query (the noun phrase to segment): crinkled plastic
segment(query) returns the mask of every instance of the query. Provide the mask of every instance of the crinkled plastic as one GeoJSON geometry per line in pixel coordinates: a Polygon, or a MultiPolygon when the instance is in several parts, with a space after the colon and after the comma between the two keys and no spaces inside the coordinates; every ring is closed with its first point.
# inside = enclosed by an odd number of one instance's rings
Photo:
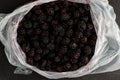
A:
{"type": "Polygon", "coordinates": [[[79,70],[64,72],[56,72],[44,71],[40,70],[37,68],[26,63],[26,57],[24,53],[18,44],[16,40],[17,34],[17,28],[20,21],[21,21],[25,14],[26,14],[36,5],[44,4],[45,3],[54,1],[56,0],[38,0],[25,5],[17,9],[11,13],[9,14],[1,14],[0,17],[0,39],[3,44],[4,44],[5,48],[5,53],[10,63],[11,64],[18,67],[15,71],[14,73],[19,74],[29,74],[33,71],[37,72],[37,73],[50,79],[69,78],[73,78],[78,77],[89,74],[95,74],[99,73],[108,72],[120,69],[120,31],[118,26],[116,22],[115,23],[116,16],[112,7],[109,5],[108,0],[70,0],[68,1],[75,2],[89,4],[91,8],[91,14],[94,25],[97,35],[98,38],[96,43],[94,55],[88,64],[78,69],[79,70]]]}

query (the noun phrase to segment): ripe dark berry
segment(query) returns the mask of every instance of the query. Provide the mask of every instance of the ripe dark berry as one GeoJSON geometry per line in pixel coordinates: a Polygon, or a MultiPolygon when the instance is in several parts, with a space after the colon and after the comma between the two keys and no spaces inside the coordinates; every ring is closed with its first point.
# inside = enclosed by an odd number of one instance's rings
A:
{"type": "Polygon", "coordinates": [[[49,50],[48,49],[44,49],[42,54],[45,55],[49,53],[49,50]]]}
{"type": "Polygon", "coordinates": [[[47,11],[48,14],[50,15],[54,15],[54,9],[52,8],[48,8],[47,11]]]}
{"type": "Polygon", "coordinates": [[[82,66],[83,65],[84,65],[88,63],[89,62],[89,58],[87,56],[83,56],[81,59],[82,66]]]}
{"type": "Polygon", "coordinates": [[[40,34],[41,33],[41,29],[36,28],[34,31],[34,34],[40,34]]]}
{"type": "Polygon", "coordinates": [[[75,22],[71,19],[67,21],[69,22],[66,24],[70,25],[73,25],[74,23],[75,22]]]}
{"type": "Polygon", "coordinates": [[[97,41],[92,40],[91,39],[89,44],[92,46],[95,46],[96,42],[97,41]]]}
{"type": "Polygon", "coordinates": [[[69,61],[69,57],[65,56],[63,58],[63,62],[65,62],[69,61]]]}
{"type": "Polygon", "coordinates": [[[28,52],[30,49],[30,45],[27,43],[22,45],[22,49],[24,52],[28,52]]]}
{"type": "Polygon", "coordinates": [[[56,42],[57,44],[61,42],[62,38],[63,37],[58,36],[56,39],[56,42]]]}
{"type": "Polygon", "coordinates": [[[94,27],[92,24],[87,24],[89,30],[92,30],[94,27]]]}
{"type": "Polygon", "coordinates": [[[34,49],[31,49],[28,53],[29,58],[30,57],[34,57],[35,53],[34,49]]]}
{"type": "Polygon", "coordinates": [[[37,53],[34,57],[35,61],[39,61],[41,58],[42,57],[38,54],[37,53]]]}
{"type": "Polygon", "coordinates": [[[87,37],[90,37],[91,36],[91,32],[92,31],[89,30],[85,31],[84,35],[87,37]]]}
{"type": "Polygon", "coordinates": [[[42,53],[42,49],[39,47],[37,47],[35,51],[37,52],[35,53],[41,54],[42,53]]]}
{"type": "Polygon", "coordinates": [[[72,49],[76,49],[78,45],[75,43],[71,43],[70,46],[72,49]]]}
{"type": "Polygon", "coordinates": [[[70,18],[69,14],[65,13],[61,15],[61,19],[64,20],[68,20],[70,18]]]}
{"type": "Polygon", "coordinates": [[[43,33],[42,31],[40,35],[43,36],[49,36],[49,32],[47,31],[43,31],[43,33]]]}
{"type": "Polygon", "coordinates": [[[57,67],[56,70],[58,72],[62,72],[64,70],[60,67],[57,67]]]}
{"type": "Polygon", "coordinates": [[[49,40],[50,40],[51,43],[54,43],[55,39],[55,37],[54,36],[50,36],[49,40]]]}
{"type": "Polygon", "coordinates": [[[49,42],[49,38],[47,37],[43,37],[42,41],[45,45],[46,44],[49,42]]]}
{"type": "Polygon", "coordinates": [[[82,15],[85,11],[81,6],[79,9],[80,13],[82,13],[82,15]]]}
{"type": "Polygon", "coordinates": [[[56,56],[54,60],[56,62],[60,62],[60,60],[61,60],[59,56],[56,56]]]}
{"type": "Polygon", "coordinates": [[[38,41],[33,41],[33,44],[35,48],[39,47],[40,46],[38,41]]]}
{"type": "Polygon", "coordinates": [[[76,37],[79,38],[83,38],[83,33],[78,31],[76,31],[76,37]]]}
{"type": "Polygon", "coordinates": [[[74,13],[74,16],[75,18],[79,18],[80,14],[80,12],[76,10],[74,13]]]}
{"type": "Polygon", "coordinates": [[[90,60],[94,54],[95,46],[97,37],[92,20],[90,12],[90,6],[87,4],[78,3],[67,1],[54,1],[52,2],[44,3],[44,4],[33,7],[23,18],[19,24],[17,32],[17,41],[21,48],[24,52],[26,56],[26,61],[27,63],[36,67],[40,69],[40,70],[58,72],[73,71],[78,69],[81,67],[86,65],[90,60]]]}
{"type": "Polygon", "coordinates": [[[50,42],[47,46],[47,47],[49,50],[53,50],[55,47],[55,45],[51,43],[50,42]]]}
{"type": "Polygon", "coordinates": [[[20,34],[18,38],[17,37],[17,41],[20,45],[22,42],[25,42],[24,36],[20,36],[20,34]]]}
{"type": "Polygon", "coordinates": [[[19,30],[18,28],[18,33],[22,35],[25,35],[26,33],[25,29],[24,28],[20,28],[19,30]]]}
{"type": "Polygon", "coordinates": [[[90,46],[85,46],[84,48],[84,52],[86,55],[90,55],[92,50],[91,50],[90,46]]]}
{"type": "Polygon", "coordinates": [[[63,30],[62,28],[60,32],[59,31],[59,36],[64,36],[65,32],[64,28],[63,30]]]}
{"type": "Polygon", "coordinates": [[[38,22],[40,22],[40,23],[46,19],[46,15],[45,14],[41,14],[41,16],[37,17],[38,22]]]}
{"type": "Polygon", "coordinates": [[[74,59],[78,59],[80,56],[80,52],[76,52],[74,55],[74,59]]]}
{"type": "Polygon", "coordinates": [[[65,37],[62,42],[62,44],[69,44],[70,43],[70,39],[66,37],[65,37]]]}
{"type": "Polygon", "coordinates": [[[70,29],[66,32],[66,36],[69,37],[71,37],[73,33],[73,31],[74,30],[70,29]]]}
{"type": "Polygon", "coordinates": [[[44,30],[48,29],[48,24],[46,23],[45,22],[42,26],[43,31],[44,30]]]}
{"type": "Polygon", "coordinates": [[[31,65],[33,65],[33,58],[28,58],[27,60],[27,64],[28,63],[31,65]]]}
{"type": "Polygon", "coordinates": [[[48,16],[47,19],[48,22],[52,21],[53,17],[52,16],[48,16]]]}
{"type": "Polygon", "coordinates": [[[84,37],[80,39],[81,44],[82,43],[86,43],[87,41],[87,37],[84,37]]]}
{"type": "Polygon", "coordinates": [[[62,46],[60,50],[61,55],[62,54],[65,54],[66,53],[68,49],[67,46],[62,46]]]}
{"type": "Polygon", "coordinates": [[[55,55],[55,53],[49,53],[48,56],[49,58],[54,59],[55,55]]]}
{"type": "Polygon", "coordinates": [[[83,28],[81,29],[86,30],[87,27],[85,22],[83,21],[79,21],[78,28],[83,28]]]}
{"type": "Polygon", "coordinates": [[[71,70],[75,70],[79,69],[79,66],[75,64],[73,66],[72,64],[71,70]]]}
{"type": "Polygon", "coordinates": [[[71,68],[71,64],[70,63],[66,63],[64,66],[65,69],[67,70],[71,68]]]}
{"type": "Polygon", "coordinates": [[[83,19],[85,22],[88,22],[89,17],[88,16],[84,16],[83,19]]]}
{"type": "Polygon", "coordinates": [[[26,27],[27,29],[32,27],[32,23],[30,22],[25,22],[24,25],[25,29],[26,27]]]}
{"type": "Polygon", "coordinates": [[[71,64],[72,62],[73,64],[78,62],[78,59],[76,59],[72,58],[71,60],[71,64]]]}

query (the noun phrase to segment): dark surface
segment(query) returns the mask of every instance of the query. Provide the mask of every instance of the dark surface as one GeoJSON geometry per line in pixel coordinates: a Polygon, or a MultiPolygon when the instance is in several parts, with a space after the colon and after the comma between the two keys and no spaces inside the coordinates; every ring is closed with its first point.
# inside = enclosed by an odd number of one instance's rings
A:
{"type": "MultiPolygon", "coordinates": [[[[9,63],[4,52],[4,48],[2,44],[0,42],[0,80],[49,80],[47,79],[46,78],[41,76],[34,72],[32,73],[34,74],[28,75],[19,75],[13,74],[13,72],[15,68],[16,67],[14,67],[11,65],[9,63]]],[[[58,79],[61,80],[119,80],[120,78],[120,70],[119,70],[117,71],[116,71],[108,73],[97,74],[91,75],[87,75],[79,78],[69,79],[58,79]]],[[[28,0],[0,0],[0,13],[9,13],[11,12],[15,9],[19,7],[24,4],[28,3],[30,1],[28,0]]],[[[117,16],[117,20],[116,18],[118,25],[120,25],[120,18],[119,13],[120,15],[120,8],[119,10],[120,4],[119,6],[120,0],[109,0],[111,5],[114,7],[115,12],[117,16]]]]}

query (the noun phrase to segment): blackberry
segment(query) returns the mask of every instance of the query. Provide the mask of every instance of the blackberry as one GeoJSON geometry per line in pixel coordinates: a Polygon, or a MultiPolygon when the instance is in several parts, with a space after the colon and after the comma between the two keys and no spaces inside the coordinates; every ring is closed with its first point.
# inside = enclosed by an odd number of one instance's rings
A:
{"type": "Polygon", "coordinates": [[[73,30],[72,29],[68,29],[70,30],[66,31],[66,35],[67,37],[71,37],[73,34],[73,30]]]}
{"type": "Polygon", "coordinates": [[[80,51],[78,51],[74,54],[73,58],[74,56],[74,59],[78,59],[80,56],[80,51]]]}
{"type": "Polygon", "coordinates": [[[48,25],[49,24],[45,23],[40,27],[44,30],[47,30],[48,29],[48,25]]]}
{"type": "Polygon", "coordinates": [[[42,40],[43,43],[46,44],[49,42],[49,38],[47,37],[43,37],[42,40]]]}
{"type": "Polygon", "coordinates": [[[55,45],[51,43],[50,42],[47,46],[47,47],[49,50],[53,50],[55,47],[55,45]]]}
{"type": "Polygon", "coordinates": [[[21,35],[25,35],[26,33],[25,29],[23,28],[19,28],[17,32],[21,35]]]}
{"type": "Polygon", "coordinates": [[[45,14],[41,14],[38,18],[37,16],[38,23],[39,21],[40,23],[45,20],[46,20],[46,15],[45,14]]]}
{"type": "Polygon", "coordinates": [[[63,46],[62,48],[61,46],[60,52],[61,54],[65,54],[66,53],[68,49],[67,46],[63,46]]]}
{"type": "Polygon", "coordinates": [[[94,26],[92,22],[90,11],[90,6],[87,4],[77,3],[68,1],[64,0],[66,1],[56,1],[50,2],[40,5],[38,5],[32,8],[25,16],[21,21],[19,24],[17,32],[17,41],[26,56],[26,61],[27,63],[36,67],[42,70],[49,71],[58,72],[73,71],[78,69],[81,67],[86,65],[90,60],[94,54],[95,46],[97,38],[96,32],[95,31],[94,26]]]}
{"type": "Polygon", "coordinates": [[[59,44],[61,42],[62,38],[63,37],[58,36],[56,39],[56,43],[59,44]]]}
{"type": "Polygon", "coordinates": [[[82,65],[86,65],[89,61],[89,58],[87,56],[83,56],[81,59],[81,61],[82,65]]]}
{"type": "Polygon", "coordinates": [[[92,30],[94,27],[92,24],[87,24],[89,30],[92,30]]]}
{"type": "Polygon", "coordinates": [[[34,49],[31,49],[28,53],[29,58],[30,57],[34,57],[35,53],[34,49]]]}
{"type": "Polygon", "coordinates": [[[65,13],[61,15],[61,20],[68,20],[70,18],[69,14],[65,13]]]}
{"type": "Polygon", "coordinates": [[[71,19],[67,21],[69,22],[66,24],[70,25],[73,25],[74,23],[75,22],[71,19]]]}
{"type": "Polygon", "coordinates": [[[56,56],[54,60],[56,62],[60,62],[61,60],[59,56],[56,56]]]}
{"type": "Polygon", "coordinates": [[[84,37],[80,39],[80,42],[83,43],[87,43],[87,37],[84,37]]]}
{"type": "Polygon", "coordinates": [[[27,29],[32,27],[32,24],[29,20],[28,22],[24,22],[24,27],[27,28],[27,29]]]}
{"type": "Polygon", "coordinates": [[[35,62],[36,61],[39,61],[41,58],[42,57],[38,54],[37,53],[34,57],[35,62]]]}
{"type": "Polygon", "coordinates": [[[29,29],[27,31],[26,29],[26,34],[29,35],[31,35],[33,32],[33,30],[29,29]]]}
{"type": "Polygon", "coordinates": [[[65,71],[66,70],[69,70],[71,68],[71,64],[70,63],[66,63],[64,66],[65,71]]]}
{"type": "Polygon", "coordinates": [[[71,64],[72,62],[73,64],[78,62],[78,59],[76,59],[72,58],[71,60],[71,64]]]}
{"type": "Polygon", "coordinates": [[[35,51],[37,52],[35,53],[42,54],[43,50],[39,47],[37,47],[35,51]]]}
{"type": "Polygon", "coordinates": [[[83,33],[78,31],[76,31],[76,37],[79,38],[83,38],[83,33]]]}
{"type": "Polygon", "coordinates": [[[70,43],[70,39],[66,37],[65,37],[62,42],[62,44],[69,44],[70,43]]]}
{"type": "Polygon", "coordinates": [[[52,16],[48,16],[47,19],[48,22],[52,21],[53,17],[52,16]]]}
{"type": "Polygon", "coordinates": [[[74,16],[75,18],[79,18],[80,14],[80,12],[76,10],[74,13],[74,16]]]}
{"type": "Polygon", "coordinates": [[[54,15],[54,9],[52,8],[48,8],[47,13],[50,15],[54,15]]]}
{"type": "Polygon", "coordinates": [[[64,36],[65,32],[65,28],[64,30],[63,27],[59,33],[59,36],[62,36],[60,37],[64,36]]]}
{"type": "Polygon", "coordinates": [[[37,22],[33,22],[33,28],[38,28],[39,26],[39,24],[37,22]]]}
{"type": "Polygon", "coordinates": [[[91,50],[90,46],[85,46],[84,48],[84,52],[86,55],[90,55],[92,50],[91,50]]]}
{"type": "Polygon", "coordinates": [[[27,61],[28,64],[33,65],[33,58],[28,58],[27,61]]]}
{"type": "Polygon", "coordinates": [[[38,34],[38,36],[41,32],[41,29],[37,28],[35,29],[34,30],[34,34],[38,34]]]}
{"type": "Polygon", "coordinates": [[[30,45],[27,43],[22,45],[22,49],[24,52],[28,52],[30,49],[30,45]]]}
{"type": "Polygon", "coordinates": [[[62,72],[63,71],[62,67],[59,67],[59,65],[56,69],[57,72],[62,72]]]}
{"type": "Polygon", "coordinates": [[[71,49],[76,49],[78,45],[75,43],[71,43],[70,45],[71,49]]]}
{"type": "Polygon", "coordinates": [[[38,41],[34,41],[32,42],[35,48],[39,47],[40,46],[38,41]]]}
{"type": "Polygon", "coordinates": [[[76,64],[74,64],[71,68],[71,70],[75,70],[79,69],[79,66],[76,64]]]}
{"type": "Polygon", "coordinates": [[[78,28],[83,28],[81,29],[86,30],[87,27],[85,22],[84,21],[80,21],[78,25],[78,28]]]}

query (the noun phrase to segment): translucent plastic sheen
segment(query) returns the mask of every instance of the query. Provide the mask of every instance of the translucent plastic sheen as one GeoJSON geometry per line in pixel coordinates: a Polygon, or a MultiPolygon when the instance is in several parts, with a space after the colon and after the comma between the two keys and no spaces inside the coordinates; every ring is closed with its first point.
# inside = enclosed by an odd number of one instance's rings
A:
{"type": "Polygon", "coordinates": [[[116,16],[112,7],[109,5],[108,0],[70,0],[68,1],[81,3],[85,4],[89,4],[91,8],[91,14],[94,25],[97,35],[98,38],[96,43],[94,56],[92,58],[88,64],[82,67],[77,70],[73,71],[65,72],[57,73],[59,72],[52,72],[39,70],[39,69],[26,63],[26,57],[24,53],[18,44],[16,40],[17,34],[17,28],[20,21],[21,21],[25,14],[26,14],[36,5],[40,5],[49,2],[56,1],[54,0],[38,0],[25,5],[17,9],[11,13],[9,14],[0,14],[0,39],[3,44],[4,44],[5,48],[5,52],[9,62],[13,65],[18,67],[15,71],[14,73],[17,74],[29,74],[33,71],[37,72],[37,73],[50,79],[69,78],[79,77],[85,75],[90,74],[94,74],[99,73],[108,72],[120,69],[120,31],[118,26],[115,21],[116,17],[116,16]]]}

